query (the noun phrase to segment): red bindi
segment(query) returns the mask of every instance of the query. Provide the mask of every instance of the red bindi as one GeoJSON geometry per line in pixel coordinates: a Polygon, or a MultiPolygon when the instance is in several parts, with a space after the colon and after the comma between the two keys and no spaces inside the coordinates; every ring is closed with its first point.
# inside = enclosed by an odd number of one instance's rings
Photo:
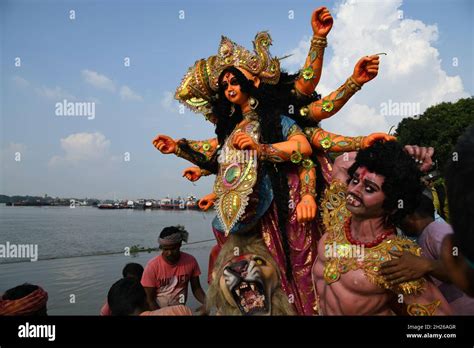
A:
{"type": "Polygon", "coordinates": [[[367,174],[371,173],[364,167],[361,167],[359,171],[359,180],[362,181],[364,180],[367,175],[367,174]]]}

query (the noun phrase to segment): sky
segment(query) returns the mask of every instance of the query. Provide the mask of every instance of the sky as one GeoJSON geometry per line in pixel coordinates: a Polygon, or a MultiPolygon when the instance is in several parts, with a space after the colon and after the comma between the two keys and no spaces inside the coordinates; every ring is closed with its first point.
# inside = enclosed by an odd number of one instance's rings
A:
{"type": "Polygon", "coordinates": [[[37,195],[129,199],[195,195],[199,197],[212,191],[213,177],[206,177],[193,184],[181,177],[182,172],[189,164],[184,160],[171,155],[162,155],[151,144],[156,134],[166,134],[174,138],[207,139],[214,136],[214,129],[202,116],[188,111],[180,113],[178,104],[173,98],[174,92],[188,68],[198,59],[216,54],[221,34],[250,49],[257,31],[268,30],[273,38],[272,55],[280,57],[291,54],[282,64],[284,69],[293,73],[303,66],[312,33],[310,21],[312,11],[320,6],[327,6],[334,17],[334,26],[329,34],[322,76],[316,91],[325,95],[340,86],[351,74],[355,64],[361,56],[383,52],[379,75],[352,98],[340,112],[321,124],[324,129],[346,135],[364,135],[373,132],[387,132],[403,118],[411,115],[383,111],[383,106],[408,103],[423,112],[428,106],[471,96],[474,89],[473,2],[468,0],[429,0],[253,1],[83,1],[0,1],[1,70],[0,77],[0,194],[37,195]],[[94,116],[58,116],[56,104],[64,101],[94,103],[94,116]]]}

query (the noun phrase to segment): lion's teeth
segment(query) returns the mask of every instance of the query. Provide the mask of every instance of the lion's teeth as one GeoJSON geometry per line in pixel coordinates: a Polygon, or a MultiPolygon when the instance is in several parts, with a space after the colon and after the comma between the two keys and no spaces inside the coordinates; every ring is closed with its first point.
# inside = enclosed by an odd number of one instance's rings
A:
{"type": "Polygon", "coordinates": [[[240,295],[240,290],[238,289],[236,289],[236,292],[239,297],[240,295]]]}
{"type": "Polygon", "coordinates": [[[252,284],[250,285],[252,290],[255,291],[255,286],[256,285],[252,284]]]}

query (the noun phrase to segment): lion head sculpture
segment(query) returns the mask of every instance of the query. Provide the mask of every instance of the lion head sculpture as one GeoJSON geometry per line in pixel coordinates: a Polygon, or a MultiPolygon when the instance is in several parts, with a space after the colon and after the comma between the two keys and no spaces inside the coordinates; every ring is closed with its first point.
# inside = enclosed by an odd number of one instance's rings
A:
{"type": "Polygon", "coordinates": [[[216,261],[213,273],[213,279],[209,288],[206,305],[208,313],[215,310],[217,315],[293,315],[295,312],[286,295],[281,288],[280,273],[276,265],[261,238],[236,235],[232,235],[224,245],[216,261]]]}

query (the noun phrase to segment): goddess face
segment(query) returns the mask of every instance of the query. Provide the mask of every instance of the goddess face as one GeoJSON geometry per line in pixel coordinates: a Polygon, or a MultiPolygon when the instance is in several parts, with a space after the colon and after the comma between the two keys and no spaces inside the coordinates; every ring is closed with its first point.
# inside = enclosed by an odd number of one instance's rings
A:
{"type": "Polygon", "coordinates": [[[385,197],[382,187],[384,180],[384,176],[368,171],[366,167],[360,166],[355,172],[349,183],[346,198],[346,207],[354,216],[362,218],[370,218],[383,216],[385,213],[383,208],[383,204],[385,197]]]}
{"type": "Polygon", "coordinates": [[[238,105],[242,105],[246,103],[248,99],[248,95],[241,91],[241,87],[236,77],[231,72],[227,72],[222,79],[221,86],[224,89],[224,93],[227,99],[232,103],[238,105]]]}

